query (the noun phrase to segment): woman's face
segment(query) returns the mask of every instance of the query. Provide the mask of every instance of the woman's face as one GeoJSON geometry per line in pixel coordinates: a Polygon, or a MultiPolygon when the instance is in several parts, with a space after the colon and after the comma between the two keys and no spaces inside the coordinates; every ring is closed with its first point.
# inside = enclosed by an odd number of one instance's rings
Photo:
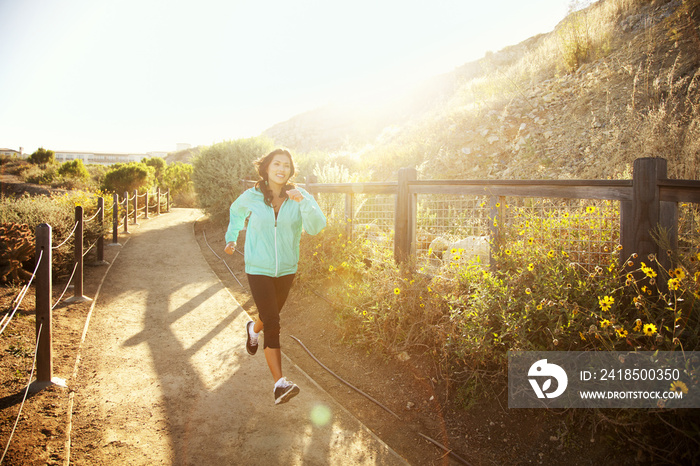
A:
{"type": "Polygon", "coordinates": [[[273,183],[279,185],[285,185],[291,174],[291,160],[286,154],[276,154],[273,158],[267,169],[268,181],[269,183],[273,183]]]}

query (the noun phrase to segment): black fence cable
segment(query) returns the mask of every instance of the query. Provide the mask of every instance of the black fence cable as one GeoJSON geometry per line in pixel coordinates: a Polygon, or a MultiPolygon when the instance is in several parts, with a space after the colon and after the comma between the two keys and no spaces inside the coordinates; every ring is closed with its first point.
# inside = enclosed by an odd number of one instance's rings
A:
{"type": "MultiPolygon", "coordinates": [[[[326,366],[314,356],[312,352],[297,338],[291,335],[289,336],[296,341],[309,355],[309,356],[323,368],[341,382],[365,397],[398,419],[401,420],[399,416],[374,398],[364,392],[343,379],[326,366]]],[[[418,435],[419,435],[445,451],[455,459],[463,464],[471,466],[471,464],[452,451],[433,439],[419,432],[418,435]]]]}
{"type": "MultiPolygon", "coordinates": [[[[313,360],[329,373],[341,382],[368,399],[401,421],[399,416],[387,407],[363,391],[346,381],[317,359],[313,354],[299,339],[292,335],[290,335],[307,353],[313,360]]],[[[417,434],[434,445],[443,450],[450,456],[462,464],[472,466],[469,462],[435,440],[419,432],[417,434]]],[[[207,240],[206,233],[203,228],[202,232],[206,245],[216,257],[223,262],[235,280],[243,287],[243,286],[226,262],[214,251],[207,240]]],[[[319,297],[323,299],[331,305],[336,306],[333,302],[312,289],[308,288],[319,297]]],[[[244,254],[237,249],[234,250],[244,257],[244,254]]]]}
{"type": "Polygon", "coordinates": [[[322,363],[317,359],[299,339],[291,335],[289,336],[296,341],[309,355],[315,361],[328,372],[335,377],[340,381],[349,387],[365,397],[380,407],[400,420],[402,419],[395,413],[378,401],[358,388],[343,379],[322,363]]]}
{"type": "Polygon", "coordinates": [[[43,323],[41,323],[38,330],[37,335],[37,340],[35,348],[34,357],[32,368],[29,379],[29,383],[27,385],[22,402],[20,406],[18,414],[12,430],[9,437],[6,447],[0,460],[0,465],[2,464],[9,449],[10,445],[21,415],[23,407],[27,397],[36,366],[36,361],[37,357],[38,349],[43,323]]]}
{"type": "Polygon", "coordinates": [[[235,275],[229,266],[224,259],[219,256],[212,248],[209,243],[206,236],[206,232],[202,229],[204,240],[208,247],[211,251],[218,259],[222,261],[229,271],[233,277],[238,283],[241,287],[245,289],[245,288],[239,280],[235,275]]]}
{"type": "Polygon", "coordinates": [[[43,256],[43,249],[39,252],[39,257],[34,271],[29,281],[21,293],[21,297],[19,298],[17,303],[14,309],[11,314],[7,314],[0,323],[0,326],[4,322],[3,326],[0,330],[0,335],[2,334],[9,323],[14,316],[25,296],[30,287],[32,282],[35,277],[42,260],[43,256]]]}
{"type": "Polygon", "coordinates": [[[471,466],[471,463],[462,458],[453,451],[454,450],[449,449],[443,445],[429,437],[426,436],[420,433],[417,434],[422,437],[436,446],[446,451],[448,455],[452,456],[453,458],[466,465],[471,466]]]}

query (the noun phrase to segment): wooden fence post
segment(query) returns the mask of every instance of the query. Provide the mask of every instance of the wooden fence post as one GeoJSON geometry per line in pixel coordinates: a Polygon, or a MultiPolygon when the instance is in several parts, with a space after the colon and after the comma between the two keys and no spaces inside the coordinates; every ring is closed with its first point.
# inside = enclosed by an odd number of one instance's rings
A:
{"type": "MultiPolygon", "coordinates": [[[[306,189],[317,201],[318,199],[318,194],[315,190],[312,185],[318,182],[318,180],[317,176],[312,174],[312,175],[307,176],[305,180],[306,185],[306,189]]],[[[327,214],[329,213],[324,213],[327,214]]]]}
{"type": "Polygon", "coordinates": [[[104,263],[104,235],[105,233],[103,229],[104,225],[105,212],[104,211],[105,205],[103,197],[98,197],[98,215],[97,220],[99,223],[99,236],[97,240],[97,263],[104,263]]]}
{"type": "Polygon", "coordinates": [[[148,219],[149,217],[149,192],[150,191],[146,190],[145,195],[145,219],[148,219]]]}
{"type": "Polygon", "coordinates": [[[409,188],[409,182],[417,179],[417,171],[413,168],[401,168],[398,173],[398,185],[396,202],[394,248],[394,255],[396,262],[400,263],[405,261],[410,257],[415,233],[415,212],[416,204],[414,199],[415,195],[411,196],[409,188]]]}
{"type": "Polygon", "coordinates": [[[36,333],[38,341],[36,379],[38,383],[50,383],[53,375],[52,352],[52,243],[52,230],[50,225],[43,223],[36,227],[35,233],[36,239],[36,260],[41,261],[37,269],[36,284],[36,333]]]}
{"type": "Polygon", "coordinates": [[[89,301],[90,299],[83,295],[83,286],[84,268],[83,251],[84,231],[83,208],[82,206],[76,206],[75,211],[75,220],[77,224],[74,235],[74,258],[76,266],[73,280],[74,292],[74,296],[70,298],[66,299],[66,303],[72,303],[89,301]]]}
{"type": "Polygon", "coordinates": [[[157,190],[157,207],[156,214],[159,216],[161,213],[161,194],[160,187],[158,187],[157,190]]]}
{"type": "Polygon", "coordinates": [[[353,193],[345,193],[345,225],[346,235],[349,240],[352,240],[353,236],[353,207],[353,193]]]}
{"type": "Polygon", "coordinates": [[[138,225],[138,190],[134,190],[133,219],[133,225],[138,225]]]}
{"type": "Polygon", "coordinates": [[[669,268],[669,259],[665,251],[654,240],[653,234],[658,232],[660,226],[671,234],[670,241],[673,246],[677,241],[677,210],[676,203],[670,202],[661,202],[658,182],[667,178],[667,160],[662,158],[639,158],[634,161],[633,170],[633,201],[623,202],[621,208],[621,241],[623,249],[621,259],[625,261],[631,260],[634,265],[626,267],[631,270],[637,269],[642,261],[649,266],[653,265],[648,257],[651,253],[657,257],[662,266],[669,268]],[[637,257],[631,257],[636,253],[637,257]]]}
{"type": "Polygon", "coordinates": [[[125,206],[124,217],[124,233],[127,234],[129,233],[128,229],[129,211],[129,204],[128,200],[129,200],[128,192],[124,192],[124,202],[125,206]]]}
{"type": "Polygon", "coordinates": [[[118,196],[115,192],[113,195],[113,199],[112,226],[112,242],[109,246],[119,245],[118,240],[118,226],[119,218],[118,213],[119,211],[118,196]]]}

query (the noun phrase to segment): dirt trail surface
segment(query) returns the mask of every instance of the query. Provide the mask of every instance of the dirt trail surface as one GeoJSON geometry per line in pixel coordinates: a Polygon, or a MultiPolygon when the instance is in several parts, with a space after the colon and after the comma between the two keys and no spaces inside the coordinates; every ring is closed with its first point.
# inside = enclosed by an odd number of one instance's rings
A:
{"type": "Polygon", "coordinates": [[[405,464],[404,460],[339,404],[287,358],[284,362],[285,374],[302,388],[300,394],[288,403],[275,407],[272,392],[272,380],[261,352],[253,358],[246,353],[243,329],[249,317],[211,269],[195,237],[194,225],[201,212],[193,209],[174,209],[171,213],[150,219],[134,230],[109,271],[94,308],[75,380],[70,381],[74,391],[70,456],[71,464],[118,464],[141,465],[166,464],[405,464]]]}

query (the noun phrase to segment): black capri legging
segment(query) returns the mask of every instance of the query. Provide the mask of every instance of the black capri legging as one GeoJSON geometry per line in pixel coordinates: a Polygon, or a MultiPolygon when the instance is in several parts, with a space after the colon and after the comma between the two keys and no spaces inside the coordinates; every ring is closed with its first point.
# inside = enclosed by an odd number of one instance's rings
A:
{"type": "Polygon", "coordinates": [[[263,329],[264,341],[263,348],[267,348],[280,349],[280,312],[287,298],[296,274],[287,275],[279,277],[272,277],[261,275],[251,275],[247,275],[251,293],[259,313],[259,317],[263,324],[263,329]]]}

